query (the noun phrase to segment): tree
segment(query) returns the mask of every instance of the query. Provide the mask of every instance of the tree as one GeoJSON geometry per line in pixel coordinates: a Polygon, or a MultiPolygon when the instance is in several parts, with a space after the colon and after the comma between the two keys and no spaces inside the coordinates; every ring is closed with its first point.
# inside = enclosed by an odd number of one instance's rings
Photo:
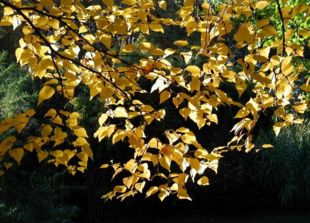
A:
{"type": "Polygon", "coordinates": [[[306,93],[310,91],[309,78],[301,62],[304,56],[304,47],[309,45],[309,6],[298,1],[234,1],[204,2],[189,0],[176,4],[171,1],[126,0],[118,1],[108,0],[98,1],[48,0],[40,1],[0,0],[4,10],[0,26],[22,27],[23,37],[19,42],[21,46],[16,49],[16,57],[20,64],[29,68],[34,78],[39,78],[44,82],[38,96],[38,106],[3,121],[0,126],[0,134],[12,129],[13,133],[0,142],[0,150],[2,174],[15,163],[20,163],[26,151],[36,153],[40,162],[46,161],[57,166],[65,166],[71,174],[85,171],[94,158],[93,148],[99,148],[103,141],[113,150],[110,161],[102,163],[101,167],[113,170],[114,188],[102,197],[108,199],[115,197],[122,199],[140,193],[146,193],[147,197],[157,193],[161,200],[174,193],[181,199],[190,199],[185,185],[191,181],[203,186],[208,185],[207,171],[217,171],[218,162],[227,150],[250,150],[273,147],[268,143],[255,146],[255,129],[264,118],[271,122],[276,136],[283,127],[302,122],[301,115],[307,108],[306,93]],[[98,103],[98,123],[94,131],[85,128],[78,120],[82,118],[75,107],[78,96],[84,92],[86,87],[90,100],[98,103]],[[222,129],[213,127],[227,119],[221,111],[229,109],[233,114],[228,118],[232,124],[219,145],[211,145],[203,136],[222,129]],[[53,109],[48,106],[51,101],[58,102],[53,109]],[[169,9],[173,12],[165,13],[169,9]]]}

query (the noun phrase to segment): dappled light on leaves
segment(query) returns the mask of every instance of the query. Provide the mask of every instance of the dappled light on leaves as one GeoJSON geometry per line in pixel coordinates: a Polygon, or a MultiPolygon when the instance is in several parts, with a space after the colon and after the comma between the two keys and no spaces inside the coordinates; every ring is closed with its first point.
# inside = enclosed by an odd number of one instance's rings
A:
{"type": "MultiPolygon", "coordinates": [[[[16,136],[8,136],[0,144],[1,174],[15,163],[20,164],[26,152],[37,152],[38,161],[66,167],[71,174],[86,171],[89,162],[94,159],[92,141],[108,141],[115,145],[121,143],[132,153],[126,161],[111,157],[111,162],[101,164],[101,168],[113,170],[112,179],[116,186],[102,198],[109,199],[116,197],[122,199],[142,193],[148,197],[156,194],[161,201],[173,193],[180,199],[192,200],[186,186],[190,181],[202,186],[209,185],[208,171],[217,172],[218,163],[228,150],[244,150],[248,153],[256,147],[252,134],[261,116],[267,111],[273,111],[273,128],[276,135],[286,126],[303,122],[299,115],[306,111],[308,103],[306,94],[309,90],[309,76],[305,76],[305,69],[297,60],[303,56],[305,46],[309,47],[309,25],[300,25],[295,36],[293,26],[306,20],[310,10],[309,6],[302,4],[292,4],[288,1],[222,1],[218,4],[189,0],[177,4],[171,1],[131,0],[115,1],[111,0],[95,1],[62,0],[37,1],[0,0],[3,13],[0,26],[21,27],[23,35],[16,50],[17,61],[23,66],[28,67],[34,77],[42,80],[43,84],[38,96],[38,104],[36,111],[30,110],[0,122],[0,132],[13,131],[16,136]],[[89,94],[89,100],[98,100],[103,109],[97,118],[96,130],[92,133],[80,123],[81,115],[73,109],[67,109],[66,104],[73,104],[80,93],[79,87],[86,87],[89,94]],[[223,144],[211,147],[198,137],[200,131],[207,135],[210,128],[220,124],[223,118],[218,110],[227,107],[232,107],[234,126],[226,131],[230,139],[223,144]],[[38,129],[30,134],[22,135],[44,112],[38,129]],[[184,126],[165,125],[171,118],[182,119],[184,126]],[[58,107],[46,110],[46,105],[52,100],[62,100],[58,107]],[[165,129],[161,132],[147,130],[160,123],[165,129]],[[181,34],[169,39],[167,35],[176,30],[181,34]],[[269,17],[263,10],[274,10],[274,18],[269,17]],[[176,4],[174,12],[169,7],[176,4]],[[151,38],[162,39],[157,41],[151,38]]],[[[262,148],[272,148],[271,144],[264,144],[262,148]]]]}

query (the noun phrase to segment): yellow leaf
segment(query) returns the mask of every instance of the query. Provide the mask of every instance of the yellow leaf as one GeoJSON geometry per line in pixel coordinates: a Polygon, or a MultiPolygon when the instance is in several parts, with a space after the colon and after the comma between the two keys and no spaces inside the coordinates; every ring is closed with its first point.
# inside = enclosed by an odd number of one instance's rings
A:
{"type": "Polygon", "coordinates": [[[112,8],[114,4],[114,0],[102,0],[102,1],[108,8],[112,9],[112,8]]]}
{"type": "Polygon", "coordinates": [[[20,164],[22,157],[23,159],[24,153],[24,149],[20,148],[17,148],[10,151],[10,156],[19,164],[20,164]]]}
{"type": "Polygon", "coordinates": [[[180,199],[186,199],[191,201],[192,200],[188,194],[186,189],[182,188],[178,189],[177,197],[180,199]]]}
{"type": "Polygon", "coordinates": [[[128,114],[125,108],[123,107],[117,107],[114,111],[114,116],[118,118],[127,118],[128,116],[128,114]]]}
{"type": "Polygon", "coordinates": [[[125,132],[122,130],[119,129],[113,134],[112,139],[112,143],[114,144],[121,140],[123,140],[126,136],[126,132],[125,132]]]}
{"type": "Polygon", "coordinates": [[[150,50],[154,48],[154,45],[152,43],[148,42],[141,42],[139,45],[139,49],[145,51],[146,51],[150,50]]]}
{"type": "Polygon", "coordinates": [[[0,134],[1,134],[11,127],[14,126],[15,123],[13,119],[6,119],[0,123],[0,134]]]}
{"type": "Polygon", "coordinates": [[[160,141],[156,138],[152,138],[149,142],[148,144],[149,148],[160,148],[161,146],[161,145],[160,141]]]}
{"type": "Polygon", "coordinates": [[[62,118],[58,115],[52,119],[52,123],[60,125],[64,124],[62,122],[62,118]]]}
{"type": "Polygon", "coordinates": [[[160,104],[164,102],[170,98],[171,94],[169,91],[165,90],[161,92],[160,95],[160,104]]]}
{"type": "Polygon", "coordinates": [[[85,145],[83,145],[82,150],[82,152],[86,153],[88,156],[89,157],[93,160],[93,153],[89,145],[87,144],[85,145]]]}
{"type": "Polygon", "coordinates": [[[51,153],[54,157],[59,158],[59,157],[63,157],[63,151],[61,150],[54,150],[56,151],[52,151],[51,153]]]}
{"type": "Polygon", "coordinates": [[[199,92],[200,91],[200,87],[201,85],[200,80],[198,76],[199,74],[196,76],[195,77],[193,73],[193,75],[192,80],[190,84],[190,89],[191,91],[195,91],[195,90],[199,92]]]}
{"type": "Polygon", "coordinates": [[[274,146],[270,144],[264,144],[263,143],[262,148],[273,148],[274,146]]]}
{"type": "Polygon", "coordinates": [[[42,137],[46,137],[50,135],[52,133],[53,129],[50,125],[45,125],[41,130],[41,135],[42,137]]]}
{"type": "Polygon", "coordinates": [[[164,30],[161,24],[157,23],[150,23],[149,26],[150,29],[156,32],[159,32],[164,33],[164,30]]]}
{"type": "Polygon", "coordinates": [[[48,22],[51,27],[56,30],[60,29],[59,28],[59,25],[60,23],[58,19],[50,19],[52,20],[48,20],[50,21],[48,22]]]}
{"type": "Polygon", "coordinates": [[[13,166],[13,163],[11,162],[6,162],[3,164],[7,170],[13,166]]]}
{"type": "Polygon", "coordinates": [[[210,120],[210,121],[215,123],[218,124],[218,119],[216,114],[210,114],[208,115],[207,116],[208,120],[210,120]]]}
{"type": "Polygon", "coordinates": [[[170,172],[170,168],[171,160],[166,156],[161,156],[161,158],[159,160],[160,165],[170,172]]]}
{"type": "Polygon", "coordinates": [[[193,158],[189,159],[189,160],[191,167],[192,168],[197,171],[200,169],[200,163],[199,159],[195,158],[193,158]]]}
{"type": "Polygon", "coordinates": [[[208,177],[204,176],[200,178],[197,182],[198,185],[204,186],[209,185],[209,181],[208,177]]]}
{"type": "Polygon", "coordinates": [[[186,120],[191,112],[192,111],[188,108],[183,108],[179,110],[179,112],[185,120],[186,120]]]}
{"type": "Polygon", "coordinates": [[[105,113],[103,113],[99,118],[99,125],[102,126],[106,121],[108,117],[109,116],[105,113]]]}
{"type": "Polygon", "coordinates": [[[10,7],[4,7],[3,10],[3,15],[6,16],[14,14],[14,10],[10,7]]]}
{"type": "Polygon", "coordinates": [[[179,54],[183,57],[183,58],[186,64],[188,64],[192,57],[192,53],[193,55],[192,51],[187,51],[189,52],[183,52],[179,54]]]}
{"type": "Polygon", "coordinates": [[[168,48],[164,50],[164,58],[169,56],[175,53],[176,51],[177,50],[170,48],[168,48]]]}
{"type": "Polygon", "coordinates": [[[142,193],[142,191],[145,185],[145,181],[143,181],[143,182],[135,184],[135,189],[141,193],[142,193]]]}
{"type": "Polygon", "coordinates": [[[277,122],[273,125],[273,129],[274,131],[276,136],[278,136],[282,127],[283,127],[283,123],[279,122],[277,122]]]}
{"type": "Polygon", "coordinates": [[[267,36],[275,36],[277,35],[277,31],[276,31],[275,27],[274,27],[271,25],[267,25],[263,27],[261,33],[262,35],[267,36]]]}
{"type": "Polygon", "coordinates": [[[137,3],[137,1],[135,0],[122,0],[122,2],[120,3],[127,5],[133,5],[137,3]]]}
{"type": "Polygon", "coordinates": [[[191,66],[187,66],[185,70],[189,72],[194,76],[199,76],[201,72],[200,68],[194,65],[189,65],[191,66]]]}
{"type": "Polygon", "coordinates": [[[189,43],[185,40],[178,40],[174,42],[175,45],[185,47],[183,46],[187,46],[189,43]]]}
{"type": "Polygon", "coordinates": [[[111,35],[103,34],[102,33],[100,40],[107,48],[110,48],[112,43],[112,39],[111,35]]]}
{"type": "Polygon", "coordinates": [[[37,154],[39,163],[40,162],[44,160],[48,157],[49,153],[46,151],[41,150],[41,152],[40,150],[37,154]]]}
{"type": "Polygon", "coordinates": [[[78,137],[81,137],[88,138],[88,136],[86,130],[82,127],[78,127],[73,130],[75,135],[78,137]]]}
{"type": "Polygon", "coordinates": [[[300,88],[302,90],[306,92],[310,92],[310,84],[308,83],[303,84],[300,88]]]}
{"type": "Polygon", "coordinates": [[[194,134],[191,132],[189,132],[181,136],[181,140],[185,143],[187,144],[191,144],[195,142],[196,142],[196,138],[194,134]]]}
{"type": "Polygon", "coordinates": [[[159,7],[164,10],[168,9],[167,8],[167,4],[165,0],[162,0],[158,2],[159,7]]]}
{"type": "Polygon", "coordinates": [[[150,187],[146,193],[146,198],[156,193],[157,191],[158,193],[158,187],[156,186],[152,186],[151,189],[150,187]]]}
{"type": "Polygon", "coordinates": [[[12,146],[16,141],[16,137],[12,136],[9,136],[0,143],[0,156],[3,156],[12,146]]]}
{"type": "Polygon", "coordinates": [[[158,196],[161,201],[163,201],[169,194],[169,192],[167,191],[161,191],[158,196]]]}
{"type": "Polygon", "coordinates": [[[269,4],[268,1],[260,1],[256,3],[256,8],[259,9],[263,9],[264,8],[269,4]]]}
{"type": "Polygon", "coordinates": [[[291,63],[292,57],[287,57],[282,61],[281,65],[281,69],[284,75],[286,75],[286,76],[290,74],[294,71],[294,68],[292,64],[291,63]]]}
{"type": "Polygon", "coordinates": [[[237,78],[236,83],[236,88],[238,92],[239,96],[240,98],[246,89],[247,87],[246,81],[241,78],[237,78]]]}
{"type": "Polygon", "coordinates": [[[103,164],[99,167],[103,169],[110,167],[109,166],[111,165],[107,164],[103,164]]]}
{"type": "Polygon", "coordinates": [[[56,117],[57,113],[58,112],[54,109],[49,109],[48,112],[43,116],[46,117],[50,117],[52,119],[56,117]]]}
{"type": "Polygon", "coordinates": [[[250,111],[244,107],[245,108],[241,108],[237,113],[234,118],[243,118],[249,115],[250,113],[250,111]]]}
{"type": "Polygon", "coordinates": [[[21,58],[22,54],[24,51],[25,50],[21,48],[17,48],[15,51],[15,55],[17,60],[17,63],[21,58]]]}
{"type": "Polygon", "coordinates": [[[39,93],[39,95],[38,104],[39,104],[46,100],[50,98],[54,95],[55,91],[55,89],[49,86],[43,86],[39,93]]]}
{"type": "Polygon", "coordinates": [[[302,103],[300,104],[294,105],[294,110],[299,113],[304,113],[307,109],[307,104],[306,103],[302,103]]]}
{"type": "Polygon", "coordinates": [[[78,137],[73,143],[74,146],[77,147],[83,147],[83,146],[88,144],[87,140],[86,139],[82,137],[78,137]]]}
{"type": "Polygon", "coordinates": [[[133,174],[137,168],[138,166],[137,161],[135,159],[131,159],[124,165],[124,169],[125,169],[127,170],[133,174]]]}
{"type": "Polygon", "coordinates": [[[115,186],[114,188],[114,192],[118,193],[122,193],[126,192],[127,188],[124,186],[115,186]]]}

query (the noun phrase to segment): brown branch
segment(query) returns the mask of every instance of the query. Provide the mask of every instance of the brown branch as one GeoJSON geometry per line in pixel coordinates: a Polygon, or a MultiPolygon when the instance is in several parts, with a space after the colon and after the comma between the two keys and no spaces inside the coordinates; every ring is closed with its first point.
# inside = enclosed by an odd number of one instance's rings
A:
{"type": "Polygon", "coordinates": [[[284,19],[281,8],[279,0],[276,0],[277,5],[277,9],[281,20],[281,23],[282,37],[283,35],[282,40],[282,56],[286,55],[285,54],[285,48],[286,44],[285,41],[286,43],[285,32],[285,26],[284,19]]]}

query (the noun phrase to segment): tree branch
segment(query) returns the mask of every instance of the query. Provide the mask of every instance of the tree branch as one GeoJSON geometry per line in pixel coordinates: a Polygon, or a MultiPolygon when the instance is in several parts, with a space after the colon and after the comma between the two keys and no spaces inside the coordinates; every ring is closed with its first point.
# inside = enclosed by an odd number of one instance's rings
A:
{"type": "Polygon", "coordinates": [[[282,40],[282,56],[286,55],[285,54],[286,41],[285,34],[285,29],[284,18],[282,13],[280,4],[279,0],[276,0],[277,5],[277,9],[281,20],[281,23],[282,37],[283,35],[282,40]]]}

